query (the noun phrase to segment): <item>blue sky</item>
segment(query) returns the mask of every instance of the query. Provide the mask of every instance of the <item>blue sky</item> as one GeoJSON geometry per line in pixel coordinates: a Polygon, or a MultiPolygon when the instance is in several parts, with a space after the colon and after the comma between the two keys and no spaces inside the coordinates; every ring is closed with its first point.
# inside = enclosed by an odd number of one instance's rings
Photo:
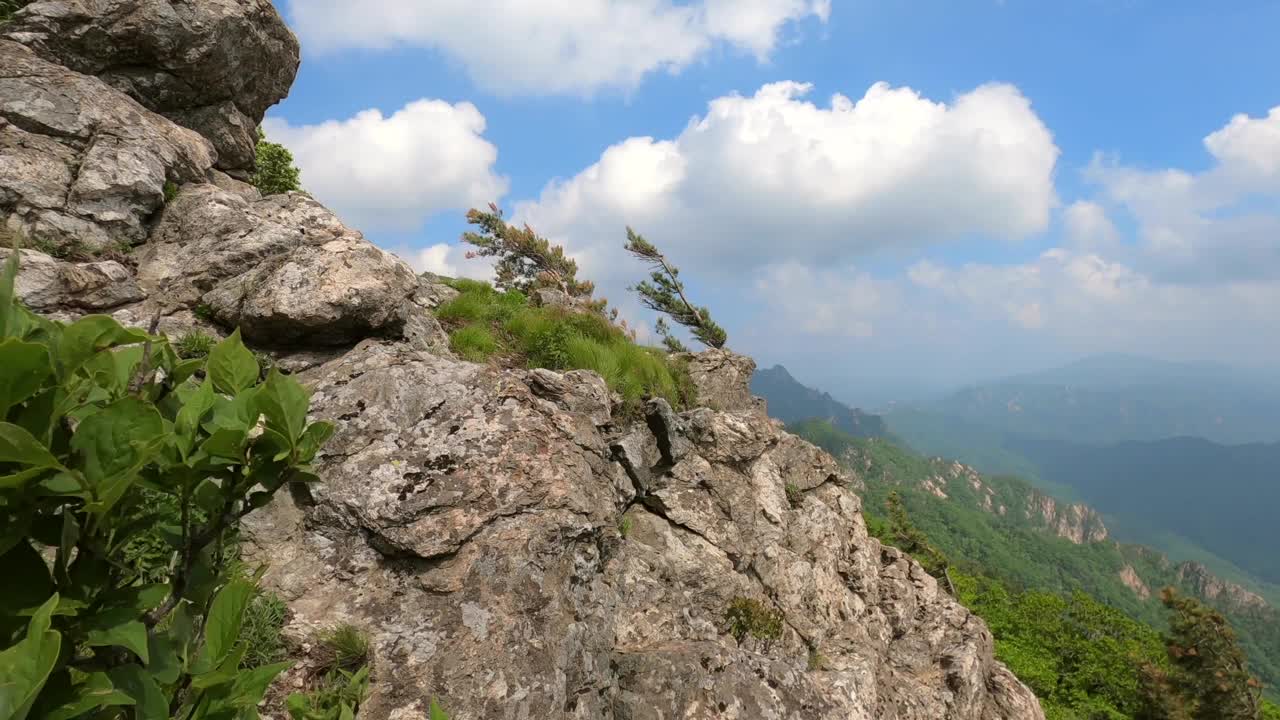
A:
{"type": "Polygon", "coordinates": [[[685,268],[691,284],[728,326],[732,346],[856,400],[872,386],[915,382],[927,387],[1029,369],[1107,350],[1265,367],[1280,357],[1280,139],[1280,42],[1280,3],[1129,0],[856,0],[586,0],[506,1],[282,0],[281,9],[303,43],[303,63],[290,97],[270,112],[266,131],[295,151],[307,187],[368,236],[421,268],[484,275],[455,248],[465,208],[491,198],[572,252],[606,295],[637,323],[651,321],[624,292],[642,271],[619,252],[625,224],[635,225],[685,268]]]}

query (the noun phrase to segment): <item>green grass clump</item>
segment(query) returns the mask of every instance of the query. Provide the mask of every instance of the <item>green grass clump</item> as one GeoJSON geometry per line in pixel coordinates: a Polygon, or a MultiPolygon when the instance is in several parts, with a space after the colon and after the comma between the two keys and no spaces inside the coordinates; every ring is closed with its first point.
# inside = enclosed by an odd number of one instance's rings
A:
{"type": "Polygon", "coordinates": [[[201,330],[193,330],[182,334],[173,348],[181,358],[188,359],[205,358],[218,340],[208,333],[201,330]]]}
{"type": "Polygon", "coordinates": [[[245,646],[245,653],[241,661],[241,668],[250,669],[269,665],[283,660],[286,655],[286,646],[281,633],[286,620],[287,608],[282,598],[271,592],[264,592],[257,595],[245,610],[240,633],[240,642],[245,646]]]}
{"type": "Polygon", "coordinates": [[[725,615],[729,633],[741,644],[748,635],[766,642],[771,642],[781,637],[784,617],[781,610],[770,609],[758,600],[739,596],[733,599],[725,615]]]}
{"type": "Polygon", "coordinates": [[[497,342],[491,333],[483,324],[469,324],[458,329],[450,334],[451,348],[460,356],[470,361],[481,362],[487,359],[495,353],[498,347],[497,342]]]}
{"type": "Polygon", "coordinates": [[[332,668],[350,669],[365,665],[369,657],[370,643],[368,635],[361,629],[349,623],[345,623],[336,626],[322,635],[320,639],[326,651],[328,663],[332,668]]]}
{"type": "Polygon", "coordinates": [[[436,315],[450,332],[452,350],[465,359],[480,362],[496,358],[508,365],[561,370],[585,369],[597,372],[628,406],[634,407],[645,397],[664,397],[676,407],[688,407],[693,399],[692,385],[684,368],[660,350],[637,345],[623,330],[600,313],[571,311],[561,308],[532,307],[524,294],[517,291],[499,292],[490,285],[471,280],[451,280],[447,283],[459,291],[461,295],[436,309],[436,315]]]}
{"type": "Polygon", "coordinates": [[[800,488],[796,484],[788,482],[785,486],[785,494],[789,504],[794,508],[799,507],[803,501],[803,494],[800,488]]]}

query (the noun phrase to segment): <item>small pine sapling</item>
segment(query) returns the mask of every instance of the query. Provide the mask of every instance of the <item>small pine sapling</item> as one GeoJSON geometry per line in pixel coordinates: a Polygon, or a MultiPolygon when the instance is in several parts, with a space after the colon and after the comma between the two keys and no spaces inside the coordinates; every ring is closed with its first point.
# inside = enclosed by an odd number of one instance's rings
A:
{"type": "MultiPolygon", "coordinates": [[[[713,321],[707,308],[693,305],[686,296],[684,285],[679,279],[679,269],[671,264],[654,245],[628,227],[625,249],[636,257],[648,263],[652,269],[649,280],[642,281],[630,289],[637,293],[646,307],[668,316],[677,323],[688,328],[696,340],[711,348],[723,348],[727,339],[726,331],[713,321]]],[[[670,351],[684,346],[670,334],[670,330],[663,321],[657,332],[663,336],[663,343],[670,351]]]]}

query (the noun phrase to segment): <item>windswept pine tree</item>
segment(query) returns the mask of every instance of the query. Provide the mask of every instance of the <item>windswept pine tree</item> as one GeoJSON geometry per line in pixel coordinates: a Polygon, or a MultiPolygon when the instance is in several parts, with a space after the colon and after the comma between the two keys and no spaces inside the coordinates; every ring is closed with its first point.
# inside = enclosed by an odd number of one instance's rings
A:
{"type": "MultiPolygon", "coordinates": [[[[723,348],[727,339],[726,331],[713,321],[707,308],[695,306],[686,296],[684,285],[679,279],[679,269],[670,263],[654,245],[628,227],[625,249],[633,255],[649,264],[652,269],[649,280],[642,281],[632,288],[641,298],[644,305],[653,310],[671,317],[675,322],[688,328],[695,339],[711,348],[723,348]]],[[[657,330],[663,338],[664,346],[673,351],[681,351],[685,347],[671,333],[664,320],[657,330]]]]}
{"type": "Polygon", "coordinates": [[[1192,597],[1181,595],[1172,588],[1165,588],[1161,594],[1162,603],[1171,611],[1170,627],[1166,640],[1171,670],[1148,667],[1144,673],[1144,690],[1150,708],[1144,717],[1154,720],[1256,720],[1262,716],[1261,685],[1249,673],[1245,655],[1230,624],[1221,614],[1192,597]]]}
{"type": "Polygon", "coordinates": [[[594,291],[594,283],[576,278],[577,264],[564,253],[563,247],[551,244],[547,239],[539,236],[526,224],[520,227],[507,223],[496,204],[490,202],[488,213],[474,208],[467,212],[467,223],[478,227],[479,232],[465,232],[462,237],[463,241],[478,248],[467,253],[467,258],[482,257],[495,257],[496,287],[505,290],[518,290],[525,293],[540,289],[553,289],[561,291],[572,298],[589,299],[594,291]]]}

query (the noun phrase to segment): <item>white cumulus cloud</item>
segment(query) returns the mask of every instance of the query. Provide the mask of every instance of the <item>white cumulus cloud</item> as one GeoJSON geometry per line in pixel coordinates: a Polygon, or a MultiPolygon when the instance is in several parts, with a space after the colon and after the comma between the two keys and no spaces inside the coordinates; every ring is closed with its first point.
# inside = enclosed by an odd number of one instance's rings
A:
{"type": "Polygon", "coordinates": [[[1130,214],[1138,225],[1140,249],[1151,272],[1176,283],[1221,284],[1259,280],[1280,281],[1280,106],[1261,118],[1237,115],[1224,126],[1204,137],[1203,144],[1214,162],[1210,168],[1199,173],[1176,168],[1146,170],[1125,166],[1114,157],[1096,156],[1085,175],[1100,185],[1106,198],[1130,214]]]}
{"type": "Polygon", "coordinates": [[[813,17],[825,22],[830,12],[830,0],[543,0],[367,0],[361,4],[345,0],[289,0],[289,19],[307,47],[322,51],[343,48],[386,48],[400,46],[434,48],[458,63],[480,84],[506,94],[588,93],[604,88],[632,89],[650,72],[678,72],[720,44],[767,59],[788,23],[813,17]]]}
{"type": "Polygon", "coordinates": [[[424,99],[412,102],[387,117],[379,109],[366,109],[347,119],[295,126],[280,118],[269,118],[262,124],[269,139],[284,144],[293,154],[305,189],[335,210],[347,223],[363,230],[416,230],[435,212],[481,206],[504,195],[509,181],[494,171],[498,148],[483,137],[486,120],[473,104],[424,99]]]}
{"type": "Polygon", "coordinates": [[[569,248],[592,278],[630,269],[620,250],[625,225],[634,226],[682,264],[706,273],[734,273],[794,259],[821,265],[839,264],[877,250],[917,248],[975,234],[1015,240],[1045,230],[1057,201],[1052,176],[1059,150],[1026,98],[1010,85],[984,85],[947,103],[929,100],[913,90],[876,83],[857,101],[837,94],[823,107],[806,100],[809,84],[781,82],[764,86],[751,97],[732,95],[712,100],[704,117],[694,118],[676,138],[631,137],[606,149],[597,162],[570,178],[549,183],[537,200],[517,205],[515,217],[569,248]]]}

